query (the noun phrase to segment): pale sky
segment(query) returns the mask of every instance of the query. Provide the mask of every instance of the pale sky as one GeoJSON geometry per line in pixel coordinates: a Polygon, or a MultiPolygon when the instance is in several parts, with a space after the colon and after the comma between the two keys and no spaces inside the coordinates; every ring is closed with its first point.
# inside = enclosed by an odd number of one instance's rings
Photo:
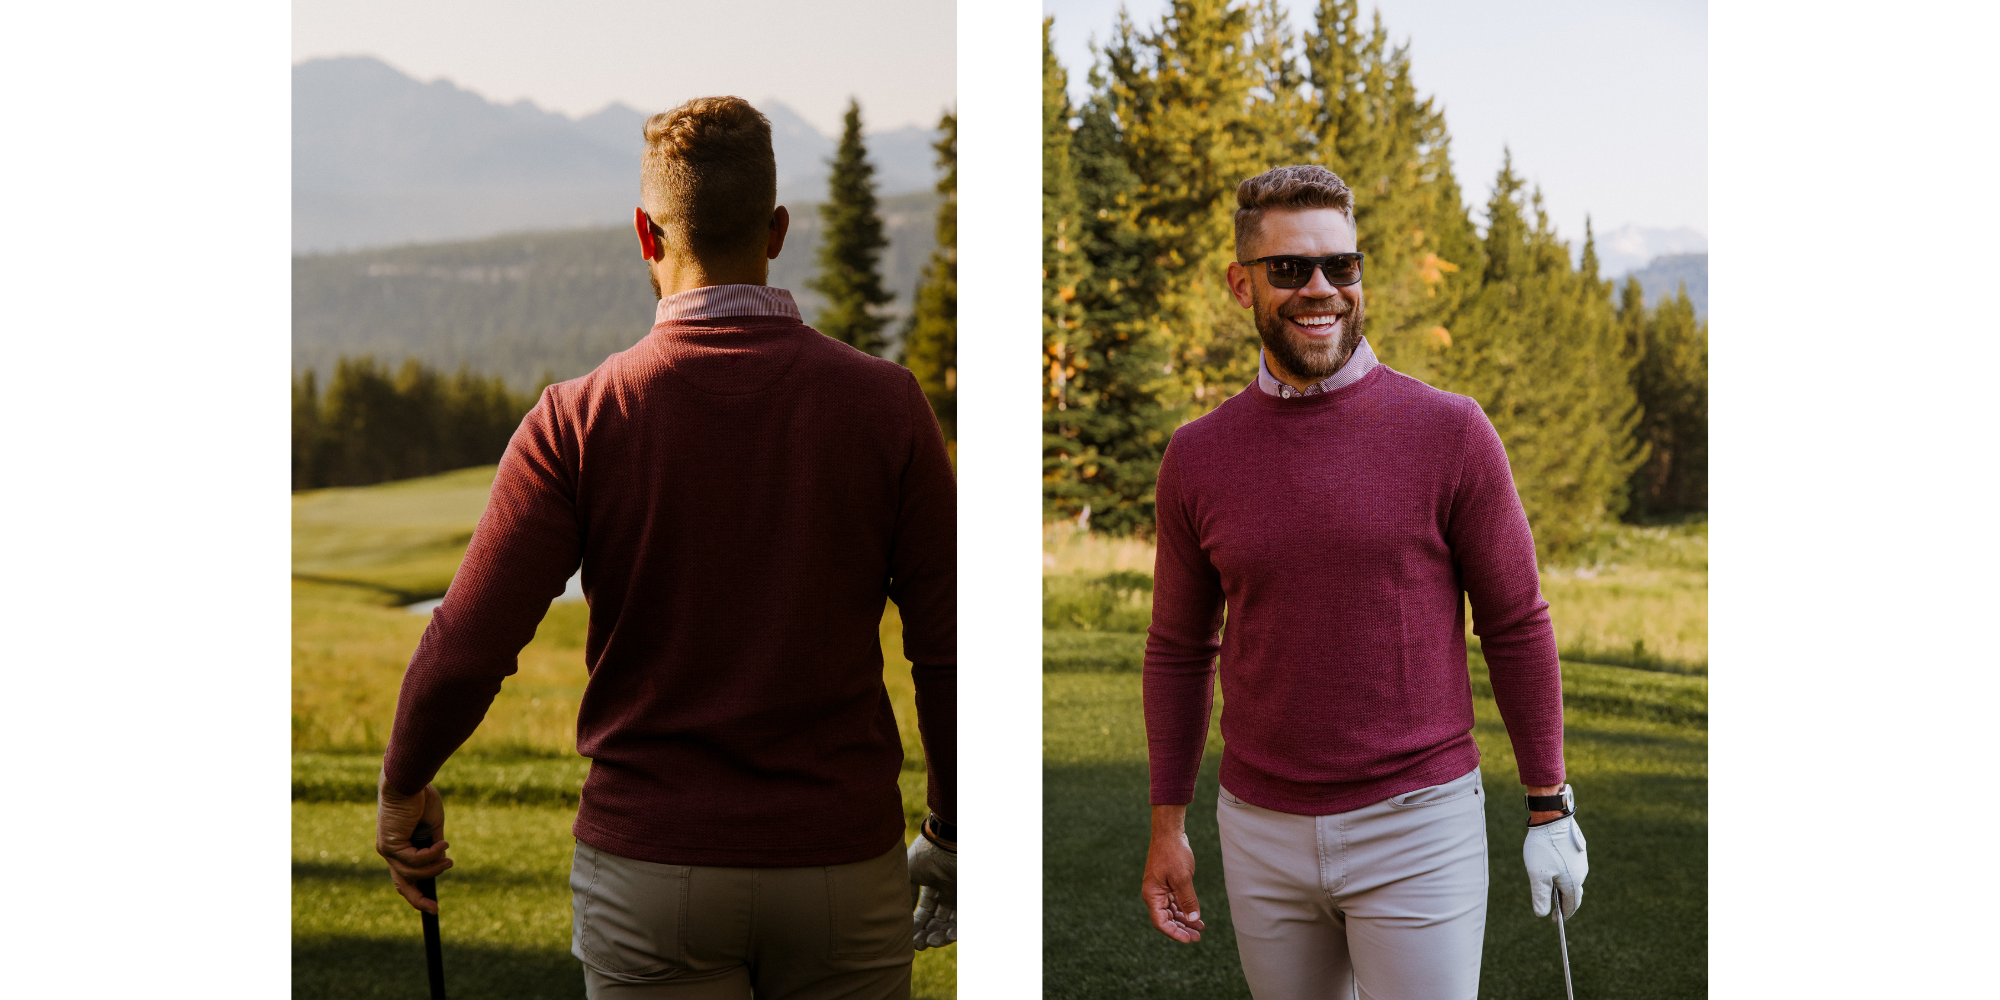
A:
{"type": "Polygon", "coordinates": [[[774,96],[824,133],[837,137],[848,97],[859,97],[866,132],[885,131],[909,124],[930,128],[955,101],[955,5],[947,0],[739,0],[731,3],[625,0],[554,3],[511,0],[293,0],[293,63],[326,55],[372,55],[425,82],[441,77],[503,104],[525,98],[546,109],[581,118],[617,100],[648,114],[695,96],[728,93],[754,101],[774,96]]]}
{"type": "MultiPolygon", "coordinates": [[[[1552,220],[1565,239],[1580,239],[1586,212],[1600,234],[1627,224],[1707,231],[1707,6],[1700,0],[1638,0],[1617,3],[1553,0],[1518,7],[1474,0],[1381,0],[1360,5],[1364,15],[1379,8],[1393,44],[1408,43],[1418,93],[1438,96],[1450,131],[1455,173],[1469,203],[1483,206],[1502,160],[1503,147],[1511,147],[1517,173],[1541,186],[1552,220]]],[[[1091,37],[1102,43],[1108,36],[1121,0],[1043,0],[1044,14],[1053,14],[1057,57],[1071,73],[1073,99],[1084,93],[1091,37]]],[[[1156,28],[1167,0],[1123,0],[1140,29],[1156,28]]],[[[1302,33],[1311,22],[1315,0],[1283,0],[1294,31],[1302,33]]]]}

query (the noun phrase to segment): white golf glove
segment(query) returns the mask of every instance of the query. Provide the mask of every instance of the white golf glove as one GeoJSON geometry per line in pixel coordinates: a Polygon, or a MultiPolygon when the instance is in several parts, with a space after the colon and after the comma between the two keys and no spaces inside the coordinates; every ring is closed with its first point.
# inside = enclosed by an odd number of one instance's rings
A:
{"type": "Polygon", "coordinates": [[[1538,917],[1551,916],[1552,888],[1560,891],[1564,920],[1570,919],[1580,904],[1583,883],[1588,873],[1586,843],[1575,816],[1571,815],[1550,823],[1528,828],[1523,854],[1529,880],[1534,913],[1538,917]]]}
{"type": "Polygon", "coordinates": [[[921,833],[909,847],[907,856],[910,882],[919,889],[917,906],[913,914],[913,944],[917,950],[946,945],[956,941],[955,901],[956,854],[939,847],[921,833]]]}

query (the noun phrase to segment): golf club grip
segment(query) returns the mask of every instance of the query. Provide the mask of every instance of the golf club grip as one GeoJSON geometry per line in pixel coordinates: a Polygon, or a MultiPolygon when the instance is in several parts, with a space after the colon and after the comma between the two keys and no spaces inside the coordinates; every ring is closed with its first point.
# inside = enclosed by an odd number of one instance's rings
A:
{"type": "MultiPolygon", "coordinates": [[[[445,1000],[441,948],[441,940],[437,914],[421,912],[425,943],[427,972],[432,1000],[445,1000]]],[[[421,850],[434,845],[431,829],[421,824],[412,832],[411,845],[421,850]]],[[[437,900],[435,878],[417,879],[414,884],[425,899],[437,900]]]]}
{"type": "MultiPolygon", "coordinates": [[[[435,842],[430,828],[420,824],[413,832],[410,839],[412,846],[420,850],[431,848],[435,842]]],[[[436,900],[435,878],[414,879],[414,884],[425,899],[436,900]]]]}

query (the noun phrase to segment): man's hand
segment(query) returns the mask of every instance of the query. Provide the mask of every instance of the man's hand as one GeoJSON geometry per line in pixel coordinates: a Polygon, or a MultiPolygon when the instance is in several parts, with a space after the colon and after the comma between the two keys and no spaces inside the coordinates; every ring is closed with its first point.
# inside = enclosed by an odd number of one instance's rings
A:
{"type": "Polygon", "coordinates": [[[453,866],[454,862],[445,856],[449,844],[443,838],[444,812],[440,793],[428,784],[419,794],[405,796],[388,787],[385,783],[378,783],[378,815],[376,851],[388,861],[394,887],[415,908],[434,915],[438,913],[437,901],[423,897],[414,884],[417,879],[431,878],[453,866]],[[419,851],[409,841],[420,823],[430,830],[435,844],[419,851]]]}
{"type": "Polygon", "coordinates": [[[921,833],[908,848],[909,875],[912,886],[918,890],[918,902],[913,914],[913,944],[917,950],[942,946],[956,941],[955,920],[955,895],[956,853],[934,843],[921,833]]]}
{"type": "Polygon", "coordinates": [[[1584,839],[1574,815],[1529,828],[1524,846],[1524,859],[1530,882],[1532,906],[1537,917],[1551,916],[1551,886],[1560,890],[1564,920],[1571,918],[1581,903],[1582,885],[1589,870],[1584,839]]]}
{"type": "Polygon", "coordinates": [[[1182,943],[1198,942],[1205,924],[1200,920],[1198,902],[1193,884],[1194,860],[1184,829],[1185,805],[1153,806],[1151,838],[1141,891],[1153,924],[1160,932],[1182,943]]]}

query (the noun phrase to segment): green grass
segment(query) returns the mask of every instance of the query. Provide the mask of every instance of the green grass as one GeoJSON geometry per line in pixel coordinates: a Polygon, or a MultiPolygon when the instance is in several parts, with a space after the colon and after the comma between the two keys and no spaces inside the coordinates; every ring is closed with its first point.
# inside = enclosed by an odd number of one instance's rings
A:
{"type": "Polygon", "coordinates": [[[498,466],[480,466],[423,478],[365,487],[325,489],[293,493],[293,578],[338,585],[358,590],[357,599],[385,605],[399,605],[442,596],[456,569],[487,499],[498,466]]]}
{"type": "MultiPolygon", "coordinates": [[[[1590,838],[1592,867],[1583,908],[1568,928],[1577,996],[1674,998],[1706,996],[1706,526],[1665,528],[1617,528],[1598,544],[1626,561],[1602,560],[1584,577],[1551,569],[1543,579],[1560,637],[1565,618],[1588,621],[1604,646],[1629,648],[1638,640],[1663,654],[1634,666],[1564,660],[1566,759],[1580,802],[1579,821],[1590,838]],[[1682,635],[1679,646],[1655,637],[1682,635]]],[[[1221,869],[1214,814],[1221,739],[1214,721],[1187,826],[1197,861],[1196,885],[1209,931],[1197,945],[1178,945],[1152,930],[1136,894],[1148,839],[1147,773],[1139,674],[1144,634],[1071,628],[1044,632],[1044,981],[1046,997],[1248,998],[1236,952],[1221,869]]],[[[1469,658],[1482,774],[1489,793],[1490,896],[1481,998],[1559,997],[1562,983],[1555,929],[1530,913],[1520,848],[1523,817],[1512,754],[1487,684],[1485,664],[1476,652],[1469,658]]],[[[1091,591],[1113,567],[1055,547],[1055,563],[1084,567],[1044,586],[1061,608],[1045,610],[1045,626],[1066,616],[1090,622],[1091,591]]]]}
{"type": "MultiPolygon", "coordinates": [[[[495,470],[489,467],[373,487],[294,494],[293,671],[293,982],[296,997],[426,997],[420,919],[389,886],[386,865],[373,853],[375,785],[403,671],[428,621],[399,605],[443,594],[481,511],[495,470]]],[[[435,782],[444,796],[456,867],[439,878],[447,979],[453,996],[526,998],[582,996],[582,970],[569,952],[570,900],[567,879],[577,796],[589,765],[575,753],[574,722],[586,678],[581,659],[588,611],[581,602],[554,603],[477,733],[442,769],[435,782]]],[[[900,783],[908,836],[924,814],[925,781],[908,664],[901,658],[900,618],[891,604],[882,622],[885,673],[906,752],[900,783]]],[[[919,952],[913,972],[915,998],[955,997],[955,946],[919,952]]]]}

